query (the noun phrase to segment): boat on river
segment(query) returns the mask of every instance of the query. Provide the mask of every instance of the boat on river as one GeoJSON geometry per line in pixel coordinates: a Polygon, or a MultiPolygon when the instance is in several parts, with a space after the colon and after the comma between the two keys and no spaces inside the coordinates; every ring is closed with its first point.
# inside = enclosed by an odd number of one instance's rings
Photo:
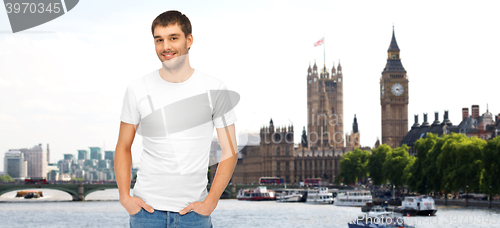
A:
{"type": "Polygon", "coordinates": [[[272,190],[267,190],[267,186],[259,186],[259,187],[252,189],[240,189],[238,193],[237,198],[239,200],[259,201],[268,200],[274,200],[276,199],[275,192],[272,190]]]}
{"type": "Polygon", "coordinates": [[[276,198],[277,202],[305,202],[307,197],[306,191],[305,193],[304,190],[300,189],[282,189],[280,190],[276,190],[276,198]]]}
{"type": "Polygon", "coordinates": [[[320,188],[309,189],[307,192],[307,196],[306,203],[325,204],[332,204],[334,200],[333,197],[333,193],[329,192],[327,187],[318,187],[320,188]]]}
{"type": "Polygon", "coordinates": [[[37,198],[43,197],[43,195],[42,191],[30,191],[25,190],[21,191],[17,191],[16,197],[22,197],[26,199],[37,198]]]}
{"type": "Polygon", "coordinates": [[[394,208],[393,212],[397,212],[400,213],[404,215],[409,215],[411,216],[415,215],[432,216],[436,214],[437,210],[435,207],[435,203],[432,197],[426,196],[428,195],[425,195],[421,196],[406,196],[404,200],[402,202],[402,206],[400,207],[394,208]]]}
{"type": "Polygon", "coordinates": [[[335,199],[334,205],[337,206],[354,206],[361,207],[367,204],[372,202],[372,196],[369,190],[347,190],[345,191],[339,191],[335,199]]]}

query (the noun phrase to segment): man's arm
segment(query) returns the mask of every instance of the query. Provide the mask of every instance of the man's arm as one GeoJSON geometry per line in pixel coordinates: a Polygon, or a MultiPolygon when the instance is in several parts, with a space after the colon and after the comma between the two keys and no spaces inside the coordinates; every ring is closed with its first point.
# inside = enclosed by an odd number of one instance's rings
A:
{"type": "Polygon", "coordinates": [[[237,152],[237,145],[235,131],[235,125],[233,124],[223,128],[217,128],[218,139],[222,150],[222,155],[213,181],[208,195],[203,202],[196,202],[192,203],[179,212],[182,215],[192,210],[204,215],[210,215],[216,207],[221,196],[228,184],[232,176],[238,159],[237,152]]]}
{"type": "Polygon", "coordinates": [[[235,133],[235,125],[233,124],[224,128],[217,128],[217,133],[220,146],[222,150],[222,154],[218,165],[217,170],[208,195],[205,200],[210,202],[216,205],[229,182],[232,176],[238,159],[237,152],[237,145],[235,133]]]}
{"type": "Polygon", "coordinates": [[[136,131],[134,125],[122,122],[121,121],[120,126],[119,136],[115,152],[114,164],[116,180],[119,192],[120,203],[127,210],[129,214],[134,214],[141,210],[139,209],[142,207],[148,211],[153,213],[153,208],[146,204],[139,198],[130,196],[131,173],[132,163],[131,147],[134,140],[136,131]]]}
{"type": "Polygon", "coordinates": [[[120,199],[125,197],[130,196],[130,187],[131,173],[132,161],[131,148],[133,141],[135,137],[135,129],[134,125],[122,122],[120,122],[120,128],[118,141],[115,150],[114,166],[117,185],[118,186],[120,199]]]}

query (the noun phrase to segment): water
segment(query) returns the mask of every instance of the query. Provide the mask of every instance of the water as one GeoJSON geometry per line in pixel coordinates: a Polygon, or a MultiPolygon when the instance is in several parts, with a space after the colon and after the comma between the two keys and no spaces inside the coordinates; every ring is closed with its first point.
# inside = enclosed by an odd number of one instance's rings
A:
{"type": "MultiPolygon", "coordinates": [[[[43,189],[44,198],[30,200],[15,198],[16,191],[10,192],[0,196],[0,227],[108,227],[128,227],[129,217],[126,211],[118,201],[118,189],[110,189],[92,193],[88,195],[85,202],[73,202],[69,194],[55,190],[43,189]]],[[[352,207],[339,207],[331,205],[314,205],[302,203],[280,203],[272,201],[252,202],[234,200],[221,200],[211,216],[214,227],[338,227],[347,228],[347,222],[356,217],[360,212],[360,208],[352,207]]],[[[438,206],[437,216],[429,217],[418,217],[404,218],[407,224],[417,223],[415,227],[433,227],[437,228],[450,227],[463,228],[468,227],[500,227],[500,209],[447,207],[438,206]]]]}

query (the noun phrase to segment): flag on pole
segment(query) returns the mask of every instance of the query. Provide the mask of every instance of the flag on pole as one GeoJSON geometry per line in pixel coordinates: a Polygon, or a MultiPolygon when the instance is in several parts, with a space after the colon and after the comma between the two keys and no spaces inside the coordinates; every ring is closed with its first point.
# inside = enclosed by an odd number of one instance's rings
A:
{"type": "Polygon", "coordinates": [[[324,38],[322,38],[319,40],[315,43],[314,42],[314,47],[316,47],[324,44],[324,38]]]}

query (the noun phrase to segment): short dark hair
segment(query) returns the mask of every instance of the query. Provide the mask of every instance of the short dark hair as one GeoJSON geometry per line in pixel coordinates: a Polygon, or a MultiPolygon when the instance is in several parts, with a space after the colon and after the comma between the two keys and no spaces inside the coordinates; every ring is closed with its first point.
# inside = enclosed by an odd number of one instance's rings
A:
{"type": "Polygon", "coordinates": [[[178,11],[174,10],[170,10],[162,13],[155,18],[152,24],[151,30],[154,37],[154,30],[156,26],[160,25],[164,27],[168,26],[169,25],[173,25],[178,24],[185,35],[185,37],[192,33],[192,29],[190,21],[187,17],[187,16],[178,11]]]}

